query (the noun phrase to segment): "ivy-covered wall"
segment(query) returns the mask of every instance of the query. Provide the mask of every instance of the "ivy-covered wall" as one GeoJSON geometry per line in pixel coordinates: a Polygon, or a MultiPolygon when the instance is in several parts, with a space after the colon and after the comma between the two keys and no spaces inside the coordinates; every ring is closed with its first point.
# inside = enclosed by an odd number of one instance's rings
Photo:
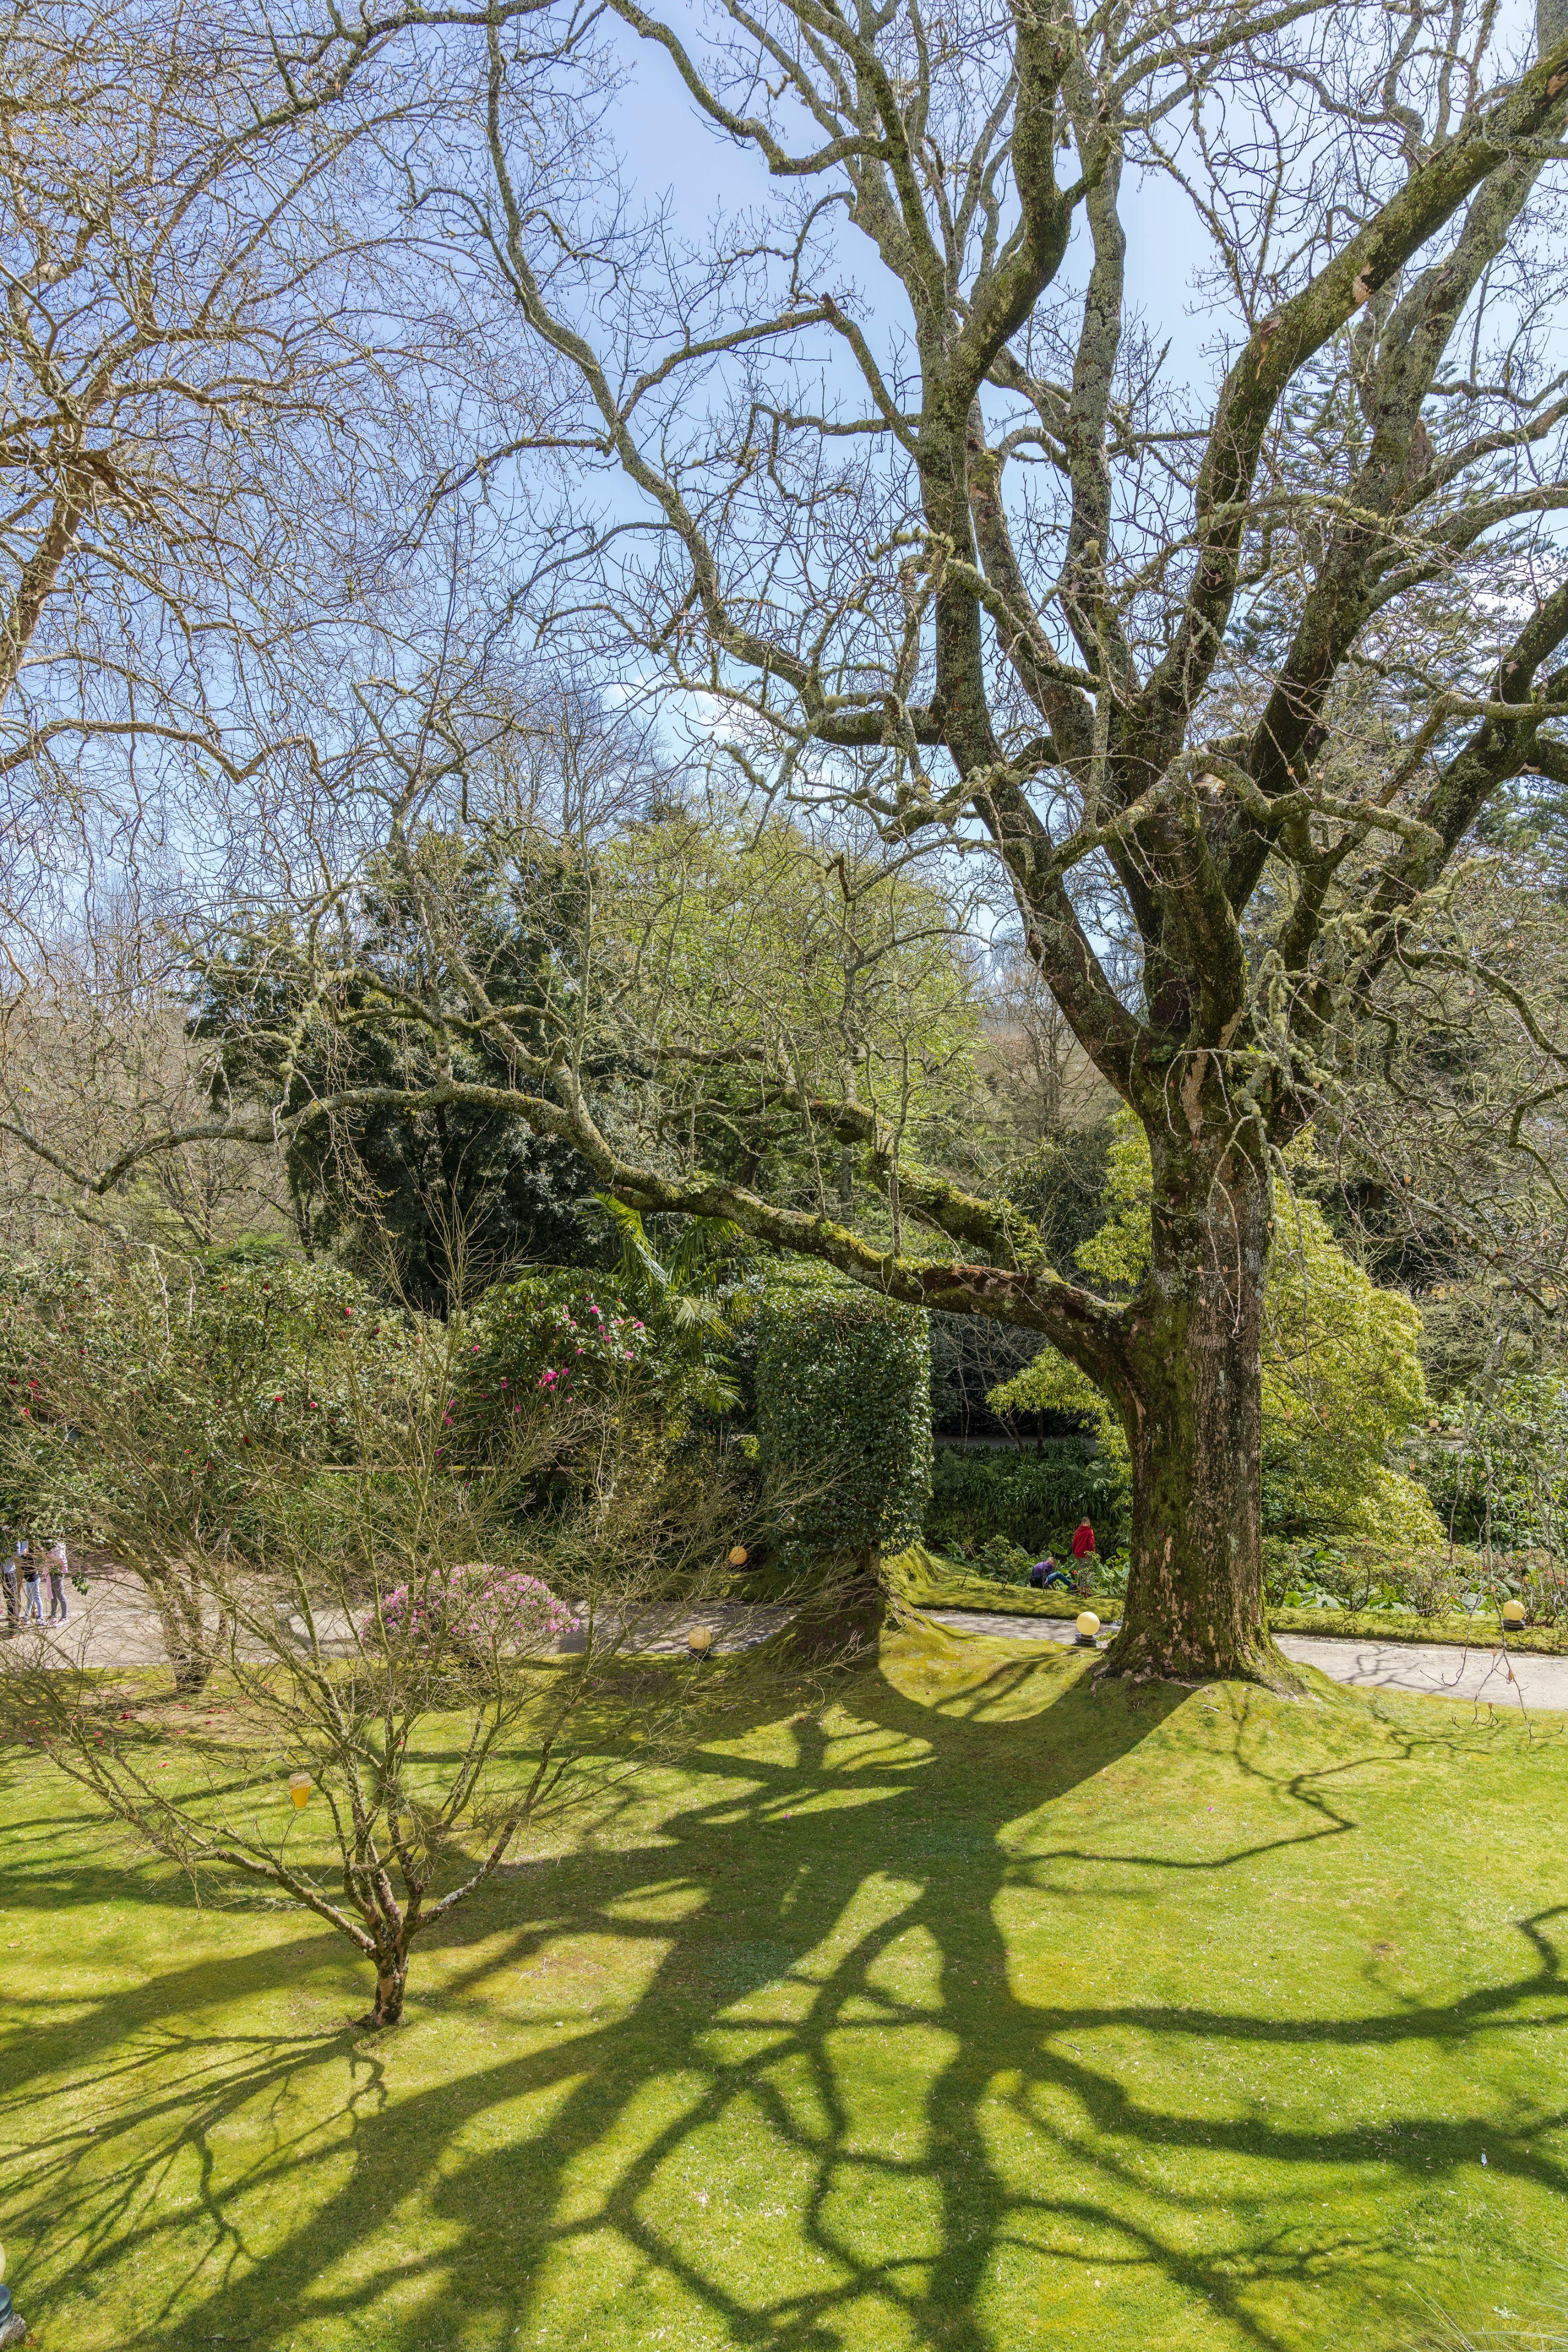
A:
{"type": "Polygon", "coordinates": [[[931,1486],[931,1357],[929,1318],[921,1311],[893,1304],[846,1282],[812,1276],[783,1279],[768,1289],[760,1311],[756,1369],[757,1429],[760,1464],[779,1513],[783,1557],[794,1566],[810,1557],[898,1551],[919,1536],[931,1486]]]}

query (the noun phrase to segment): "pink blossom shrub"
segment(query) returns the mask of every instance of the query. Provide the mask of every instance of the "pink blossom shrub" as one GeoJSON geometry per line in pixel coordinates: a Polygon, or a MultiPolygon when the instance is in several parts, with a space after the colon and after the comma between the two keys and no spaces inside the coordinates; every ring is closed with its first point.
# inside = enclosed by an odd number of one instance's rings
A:
{"type": "Polygon", "coordinates": [[[576,1628],[577,1621],[566,1605],[538,1577],[489,1563],[468,1563],[436,1576],[416,1592],[404,1583],[386,1595],[361,1629],[366,1637],[374,1637],[378,1622],[389,1643],[407,1639],[425,1643],[443,1638],[468,1645],[514,1651],[535,1651],[548,1647],[576,1628]]]}

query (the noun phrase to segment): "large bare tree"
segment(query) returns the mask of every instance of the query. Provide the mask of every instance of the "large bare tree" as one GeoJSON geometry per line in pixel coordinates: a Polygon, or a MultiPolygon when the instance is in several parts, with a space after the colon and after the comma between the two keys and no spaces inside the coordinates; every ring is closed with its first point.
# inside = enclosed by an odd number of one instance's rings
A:
{"type": "Polygon", "coordinates": [[[231,871],[342,755],[344,730],[332,685],[370,604],[384,624],[412,568],[406,553],[389,553],[429,452],[428,411],[450,389],[443,358],[453,322],[422,297],[416,255],[374,139],[395,134],[411,156],[440,102],[435,75],[368,65],[349,91],[328,60],[287,58],[257,12],[226,5],[147,9],[132,0],[8,0],[0,8],[0,890],[12,924],[41,937],[60,909],[78,919],[89,879],[121,898],[157,866],[192,879],[231,871]]]}
{"type": "MultiPolygon", "coordinates": [[[[513,1086],[467,1089],[577,1145],[608,1189],[637,1208],[717,1214],[900,1297],[1043,1332],[1113,1399],[1127,1429],[1135,1482],[1132,1576],[1114,1664],[1133,1675],[1284,1674],[1263,1623],[1259,1566],[1259,1339],[1278,1154],[1334,1102],[1347,1041],[1411,975],[1464,954],[1445,926],[1444,877],[1490,802],[1527,768],[1568,779],[1557,720],[1568,707],[1568,581],[1546,518],[1568,502],[1560,441],[1568,399],[1552,362],[1554,167],[1568,107],[1568,14],[1545,0],[1533,42],[1509,56],[1491,5],[1079,5],[1064,0],[931,14],[916,0],[727,0],[700,37],[620,0],[611,9],[684,103],[755,167],[758,205],[705,255],[575,184],[541,189],[511,96],[539,12],[443,10],[443,40],[483,47],[480,136],[420,201],[483,266],[577,392],[576,415],[475,453],[481,474],[567,466],[601,521],[575,541],[555,611],[640,683],[694,710],[756,790],[869,820],[888,857],[991,858],[1035,965],[1089,1058],[1144,1126],[1153,1160],[1152,1261],[1136,1297],[1118,1304],[1064,1278],[1017,1212],[929,1166],[850,1085],[815,1097],[757,1046],[727,1053],[766,1093],[860,1152],[892,1211],[878,1232],[724,1177],[689,1142],[604,1109],[576,999],[542,1041],[455,950],[393,1010],[449,1041],[480,1029],[510,1055],[513,1086]],[[1135,175],[1155,173],[1203,232],[1216,357],[1175,369],[1129,301],[1128,220],[1135,175]]],[[[700,1022],[651,1024],[650,1063],[702,1068],[700,1022]]],[[[1553,1084],[1561,1066],[1517,975],[1491,974],[1553,1084]]],[[[345,76],[408,28],[408,17],[337,38],[345,76]]],[[[322,1018],[334,985],[326,951],[310,1016],[322,1018]]]]}

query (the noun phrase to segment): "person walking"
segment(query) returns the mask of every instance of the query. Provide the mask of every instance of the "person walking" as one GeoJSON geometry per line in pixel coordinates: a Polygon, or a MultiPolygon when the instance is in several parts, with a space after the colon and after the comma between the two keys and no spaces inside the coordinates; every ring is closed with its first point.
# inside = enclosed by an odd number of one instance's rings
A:
{"type": "Polygon", "coordinates": [[[48,1576],[50,1593],[49,1622],[64,1624],[68,1622],[68,1605],[65,1588],[68,1564],[67,1546],[62,1538],[52,1545],[48,1559],[48,1576]]]}
{"type": "Polygon", "coordinates": [[[7,1551],[0,1560],[0,1583],[4,1587],[5,1628],[7,1637],[16,1632],[19,1621],[19,1563],[21,1545],[19,1540],[14,1549],[7,1551]]]}
{"type": "Polygon", "coordinates": [[[23,1622],[43,1623],[40,1601],[39,1569],[31,1546],[24,1540],[17,1548],[21,1560],[24,1598],[23,1622]]]}
{"type": "Polygon", "coordinates": [[[1070,1544],[1074,1559],[1079,1561],[1095,1553],[1096,1544],[1094,1530],[1089,1519],[1085,1517],[1075,1531],[1070,1544]]]}

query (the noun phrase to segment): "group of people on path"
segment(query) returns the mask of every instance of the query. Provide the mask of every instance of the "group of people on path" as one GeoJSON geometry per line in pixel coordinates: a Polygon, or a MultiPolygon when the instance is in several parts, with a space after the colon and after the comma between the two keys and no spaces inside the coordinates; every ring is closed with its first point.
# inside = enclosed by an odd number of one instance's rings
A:
{"type": "Polygon", "coordinates": [[[44,1623],[41,1581],[47,1576],[49,1593],[48,1623],[63,1625],[69,1621],[66,1584],[69,1563],[66,1543],[58,1539],[47,1549],[18,1534],[11,1549],[0,1554],[0,1583],[4,1590],[5,1632],[8,1637],[28,1622],[44,1623]]]}

